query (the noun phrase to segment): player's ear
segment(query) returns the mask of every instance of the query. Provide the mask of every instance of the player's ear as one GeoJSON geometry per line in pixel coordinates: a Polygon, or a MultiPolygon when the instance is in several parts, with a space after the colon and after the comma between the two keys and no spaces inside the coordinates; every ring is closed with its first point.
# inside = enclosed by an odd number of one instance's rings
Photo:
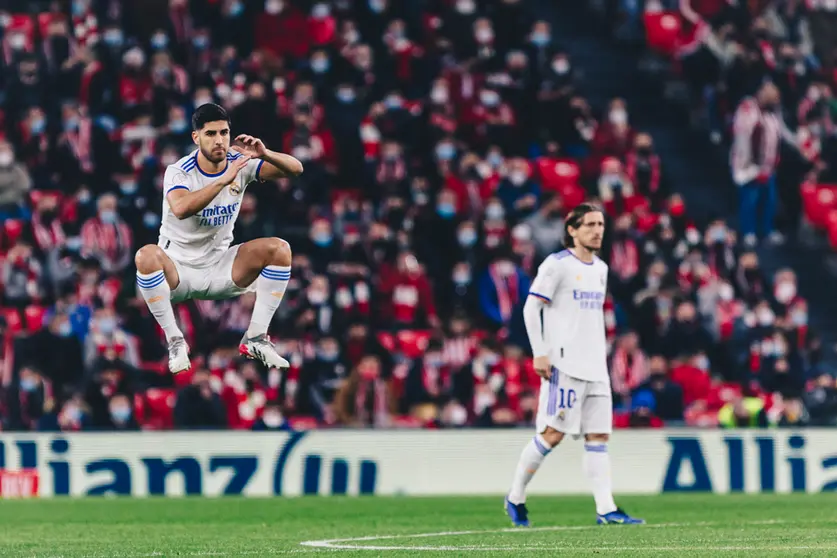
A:
{"type": "Polygon", "coordinates": [[[193,143],[197,145],[199,145],[199,135],[197,131],[192,131],[192,135],[193,143]]]}

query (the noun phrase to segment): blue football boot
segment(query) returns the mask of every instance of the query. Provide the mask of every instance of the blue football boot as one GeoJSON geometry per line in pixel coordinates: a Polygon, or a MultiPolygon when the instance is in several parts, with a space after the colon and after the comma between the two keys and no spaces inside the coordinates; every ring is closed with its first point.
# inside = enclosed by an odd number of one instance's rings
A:
{"type": "Polygon", "coordinates": [[[512,524],[516,527],[529,527],[530,524],[528,518],[528,511],[525,504],[513,504],[506,498],[505,505],[505,509],[507,514],[512,521],[512,524]]]}
{"type": "Polygon", "coordinates": [[[619,508],[615,511],[605,514],[597,514],[597,524],[603,525],[610,524],[645,524],[645,520],[632,517],[619,508]]]}

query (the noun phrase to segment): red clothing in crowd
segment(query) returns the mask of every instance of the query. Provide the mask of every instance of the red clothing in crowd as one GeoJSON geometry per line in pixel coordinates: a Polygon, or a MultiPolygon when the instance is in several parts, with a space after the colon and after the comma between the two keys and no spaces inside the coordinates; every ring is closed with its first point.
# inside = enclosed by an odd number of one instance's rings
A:
{"type": "Polygon", "coordinates": [[[696,401],[702,400],[706,400],[710,394],[711,386],[711,379],[708,373],[693,366],[686,364],[675,367],[671,370],[670,375],[671,380],[681,386],[683,390],[684,405],[687,407],[696,401]]]}
{"type": "Polygon", "coordinates": [[[397,272],[383,280],[380,286],[382,315],[381,319],[386,322],[391,321],[398,325],[412,327],[418,327],[422,325],[420,318],[422,312],[427,318],[436,317],[436,310],[429,281],[423,274],[413,274],[397,272]]]}

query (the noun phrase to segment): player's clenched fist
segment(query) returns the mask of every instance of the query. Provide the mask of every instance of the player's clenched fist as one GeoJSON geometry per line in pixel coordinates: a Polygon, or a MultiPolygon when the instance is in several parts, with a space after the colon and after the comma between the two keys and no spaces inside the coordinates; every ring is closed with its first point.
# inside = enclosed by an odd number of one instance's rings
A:
{"type": "Polygon", "coordinates": [[[243,155],[229,163],[226,170],[219,180],[224,185],[228,185],[234,181],[239,173],[247,164],[251,160],[251,156],[247,155],[243,155]]]}
{"type": "Polygon", "coordinates": [[[548,356],[538,356],[533,359],[533,363],[535,371],[539,376],[546,379],[550,379],[551,373],[551,367],[550,362],[548,356]]]}

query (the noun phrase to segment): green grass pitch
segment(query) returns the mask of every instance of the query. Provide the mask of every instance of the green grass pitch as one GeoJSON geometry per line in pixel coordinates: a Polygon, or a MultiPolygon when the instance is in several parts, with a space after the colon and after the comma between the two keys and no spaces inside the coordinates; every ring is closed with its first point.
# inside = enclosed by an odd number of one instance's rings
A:
{"type": "Polygon", "coordinates": [[[837,495],[668,495],[618,498],[630,512],[649,520],[648,526],[594,526],[591,497],[529,497],[533,529],[511,529],[502,509],[502,498],[399,498],[395,497],[266,499],[136,499],[32,500],[0,502],[0,557],[22,556],[87,557],[342,555],[353,556],[569,556],[600,555],[637,556],[837,556],[837,495]]]}

